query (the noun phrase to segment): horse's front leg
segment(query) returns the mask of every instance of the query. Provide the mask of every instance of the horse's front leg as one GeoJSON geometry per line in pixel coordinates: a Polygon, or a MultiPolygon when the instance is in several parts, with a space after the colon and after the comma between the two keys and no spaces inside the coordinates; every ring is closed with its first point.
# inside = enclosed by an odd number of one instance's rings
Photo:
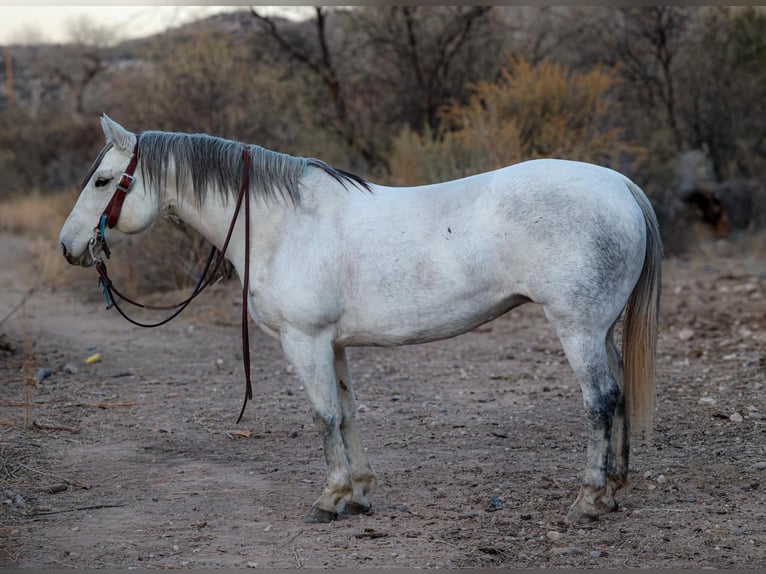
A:
{"type": "Polygon", "coordinates": [[[375,477],[366,455],[356,421],[357,406],[352,387],[352,383],[345,349],[341,348],[335,350],[334,363],[337,386],[342,414],[342,419],[340,428],[345,447],[348,460],[352,487],[352,499],[342,511],[346,514],[356,514],[369,512],[371,506],[366,494],[375,486],[375,477]]]}
{"type": "Polygon", "coordinates": [[[344,444],[340,428],[343,416],[339,404],[334,368],[332,343],[329,338],[324,336],[314,337],[297,332],[291,332],[282,335],[282,345],[286,356],[295,369],[303,384],[309,399],[312,417],[322,439],[327,469],[325,488],[303,520],[307,522],[329,522],[337,518],[339,512],[352,497],[352,486],[344,444]]]}

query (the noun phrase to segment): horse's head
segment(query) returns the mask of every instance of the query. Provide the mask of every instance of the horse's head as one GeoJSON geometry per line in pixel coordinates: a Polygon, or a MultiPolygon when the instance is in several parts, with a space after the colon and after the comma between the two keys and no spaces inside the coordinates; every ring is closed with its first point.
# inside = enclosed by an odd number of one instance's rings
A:
{"type": "MultiPolygon", "coordinates": [[[[133,155],[137,139],[135,135],[104,115],[100,120],[106,139],[106,146],[86,176],[79,198],[64,224],[59,236],[60,244],[64,255],[69,263],[89,266],[93,264],[93,252],[89,247],[89,242],[94,236],[94,229],[98,227],[102,214],[109,203],[133,155]]],[[[159,201],[155,194],[150,193],[145,186],[140,170],[136,170],[133,184],[125,198],[114,228],[123,233],[132,234],[140,232],[147,228],[159,215],[159,201]]],[[[100,248],[97,244],[94,249],[100,248]]]]}

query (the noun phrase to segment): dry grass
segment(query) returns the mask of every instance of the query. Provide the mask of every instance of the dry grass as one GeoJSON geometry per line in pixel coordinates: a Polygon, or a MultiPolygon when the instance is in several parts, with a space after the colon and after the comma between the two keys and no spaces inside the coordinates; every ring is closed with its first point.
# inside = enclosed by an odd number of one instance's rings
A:
{"type": "Polygon", "coordinates": [[[23,270],[34,274],[35,282],[40,281],[50,288],[64,288],[79,282],[80,276],[76,269],[67,264],[61,254],[58,244],[58,234],[77,196],[72,192],[64,192],[54,195],[30,194],[4,200],[0,205],[0,230],[30,237],[30,269],[23,270]]]}
{"type": "Polygon", "coordinates": [[[19,234],[46,237],[53,237],[57,235],[76,199],[76,194],[68,192],[51,195],[30,194],[4,200],[0,204],[0,230],[19,234]]]}
{"type": "MultiPolygon", "coordinates": [[[[117,235],[111,242],[113,257],[109,265],[111,277],[127,295],[158,291],[184,289],[194,284],[209,247],[206,241],[193,231],[160,220],[150,231],[139,236],[131,237],[117,235]]],[[[51,195],[29,194],[0,202],[0,230],[29,237],[29,269],[24,270],[32,275],[35,283],[41,282],[48,288],[65,289],[84,285],[86,281],[95,281],[95,275],[68,264],[62,256],[58,243],[58,234],[76,200],[74,191],[51,195]]]]}

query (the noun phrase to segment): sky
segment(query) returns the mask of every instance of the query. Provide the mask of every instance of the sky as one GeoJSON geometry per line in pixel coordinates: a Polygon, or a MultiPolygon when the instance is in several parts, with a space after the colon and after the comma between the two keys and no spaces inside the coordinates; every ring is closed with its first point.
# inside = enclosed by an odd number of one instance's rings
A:
{"type": "MultiPolygon", "coordinates": [[[[35,43],[39,42],[60,43],[71,40],[73,23],[84,17],[92,25],[118,29],[119,40],[149,35],[219,12],[246,9],[246,6],[204,6],[98,5],[83,6],[53,5],[38,6],[37,5],[0,5],[0,45],[35,43]]],[[[281,12],[287,11],[288,16],[297,9],[282,7],[281,12]]],[[[280,11],[279,7],[265,7],[261,8],[280,11]]]]}

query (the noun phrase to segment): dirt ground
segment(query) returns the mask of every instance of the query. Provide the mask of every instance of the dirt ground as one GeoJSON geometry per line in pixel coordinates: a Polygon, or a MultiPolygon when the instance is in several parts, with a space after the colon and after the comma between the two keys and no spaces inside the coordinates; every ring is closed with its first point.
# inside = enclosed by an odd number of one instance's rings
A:
{"type": "MultiPolygon", "coordinates": [[[[659,356],[658,405],[652,442],[632,449],[630,484],[619,494],[620,510],[589,526],[568,526],[562,518],[576,495],[585,459],[585,428],[580,393],[554,334],[537,306],[524,306],[482,328],[450,341],[395,349],[353,349],[349,354],[359,402],[359,424],[380,484],[372,494],[373,512],[322,525],[303,524],[302,517],[322,488],[325,464],[302,391],[275,341],[251,331],[255,397],[239,426],[235,424],[243,393],[237,283],[218,284],[179,319],[160,329],[144,330],[129,325],[100,301],[92,270],[81,270],[87,285],[67,292],[51,292],[40,286],[0,328],[0,567],[154,568],[201,567],[537,567],[766,568],[766,258],[738,255],[722,242],[701,257],[666,260],[659,356]],[[101,354],[98,363],[84,363],[94,353],[101,354]]],[[[0,234],[0,321],[18,304],[34,283],[23,238],[0,234]]]]}

